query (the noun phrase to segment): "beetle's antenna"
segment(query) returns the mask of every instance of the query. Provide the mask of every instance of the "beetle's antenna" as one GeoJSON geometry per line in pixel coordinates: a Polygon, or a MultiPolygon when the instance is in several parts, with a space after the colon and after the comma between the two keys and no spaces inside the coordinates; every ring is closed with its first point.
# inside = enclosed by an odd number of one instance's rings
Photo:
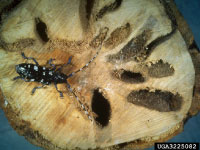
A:
{"type": "Polygon", "coordinates": [[[94,60],[98,55],[101,49],[102,45],[101,45],[92,59],[86,64],[81,68],[77,70],[76,71],[71,73],[71,74],[68,75],[68,78],[73,76],[75,74],[81,71],[85,68],[88,67],[91,62],[94,61],[94,60]]]}
{"type": "Polygon", "coordinates": [[[85,113],[87,116],[89,120],[93,121],[93,117],[91,116],[90,115],[85,106],[81,101],[77,95],[76,95],[68,82],[66,80],[67,87],[70,91],[75,97],[75,98],[79,104],[80,104],[82,109],[85,113]]]}

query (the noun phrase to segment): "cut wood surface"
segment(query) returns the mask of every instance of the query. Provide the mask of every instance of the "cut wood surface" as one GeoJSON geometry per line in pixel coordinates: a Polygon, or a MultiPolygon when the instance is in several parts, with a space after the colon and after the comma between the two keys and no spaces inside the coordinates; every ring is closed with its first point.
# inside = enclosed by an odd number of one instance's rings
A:
{"type": "Polygon", "coordinates": [[[200,86],[197,82],[200,73],[198,60],[199,54],[195,49],[190,50],[194,40],[188,27],[177,10],[173,1],[145,0],[109,0],[105,1],[61,0],[57,1],[49,0],[24,0],[17,4],[14,9],[0,12],[2,16],[0,31],[0,81],[1,93],[0,98],[1,106],[13,128],[33,144],[52,150],[108,148],[112,149],[127,148],[142,148],[150,146],[154,141],[164,141],[172,137],[181,131],[185,120],[191,115],[197,114],[200,106],[198,90],[200,86]],[[36,90],[34,94],[30,93],[34,87],[43,85],[39,82],[26,82],[20,79],[12,80],[18,75],[15,66],[22,63],[35,63],[31,60],[25,60],[21,55],[22,51],[26,56],[35,58],[40,66],[51,67],[46,62],[52,58],[57,68],[67,63],[71,56],[71,63],[63,67],[62,73],[68,75],[83,67],[80,71],[66,79],[72,89],[68,88],[66,83],[58,84],[58,89],[63,92],[63,99],[52,83],[52,84],[36,90]],[[196,88],[193,90],[194,84],[196,88]]]}

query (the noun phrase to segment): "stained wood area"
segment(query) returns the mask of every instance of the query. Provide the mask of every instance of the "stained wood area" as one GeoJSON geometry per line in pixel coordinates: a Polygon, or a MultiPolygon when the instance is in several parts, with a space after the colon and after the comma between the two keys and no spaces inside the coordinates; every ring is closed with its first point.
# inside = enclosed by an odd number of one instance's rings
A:
{"type": "MultiPolygon", "coordinates": [[[[189,51],[193,42],[192,35],[186,36],[186,32],[180,27],[184,22],[174,5],[173,1],[145,0],[109,0],[105,1],[85,0],[61,0],[57,1],[51,0],[23,0],[12,2],[2,8],[1,13],[0,42],[0,66],[1,106],[14,129],[32,143],[47,149],[57,150],[78,149],[103,149],[108,147],[112,149],[129,148],[142,148],[150,146],[153,142],[167,140],[182,130],[184,120],[188,117],[188,112],[192,115],[198,112],[199,107],[199,95],[193,94],[195,82],[195,70],[189,51]],[[25,56],[34,58],[43,67],[50,68],[54,67],[46,62],[53,58],[52,63],[58,68],[64,65],[60,73],[70,77],[66,78],[67,83],[58,84],[58,90],[62,91],[64,97],[61,98],[53,83],[44,87],[36,90],[34,94],[30,93],[34,87],[43,85],[39,82],[25,82],[26,76],[21,79],[13,80],[18,75],[15,66],[22,63],[35,63],[31,60],[25,60],[20,53],[24,52],[25,56]],[[72,59],[70,64],[64,66],[71,57],[72,59]],[[195,96],[195,104],[192,96],[195,96]],[[78,69],[82,69],[74,74],[78,69]]],[[[193,60],[196,68],[196,55],[193,55],[193,60]]],[[[187,23],[182,26],[187,27],[187,23]]]]}

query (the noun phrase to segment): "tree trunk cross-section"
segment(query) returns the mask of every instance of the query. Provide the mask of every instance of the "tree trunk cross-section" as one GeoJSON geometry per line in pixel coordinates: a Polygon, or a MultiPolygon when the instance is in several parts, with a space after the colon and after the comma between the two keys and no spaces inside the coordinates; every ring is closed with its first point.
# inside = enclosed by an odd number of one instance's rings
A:
{"type": "MultiPolygon", "coordinates": [[[[78,149],[103,149],[107,147],[111,149],[128,148],[140,148],[147,147],[156,141],[161,141],[169,139],[182,130],[184,120],[190,115],[196,114],[199,109],[199,96],[197,92],[200,86],[195,83],[195,73],[193,61],[196,69],[198,64],[196,50],[190,50],[193,62],[189,53],[193,39],[183,28],[179,29],[183,22],[172,1],[148,0],[112,0],[102,1],[90,0],[61,0],[57,1],[49,0],[23,0],[10,3],[1,10],[0,43],[0,84],[1,88],[0,103],[10,123],[14,129],[32,143],[47,149],[57,150],[78,149]],[[20,79],[12,80],[18,75],[15,69],[16,64],[35,62],[22,58],[21,51],[27,56],[35,58],[41,66],[48,67],[47,61],[52,58],[57,68],[67,63],[69,58],[72,58],[71,63],[63,67],[62,74],[69,75],[83,67],[80,71],[66,79],[73,91],[64,83],[58,85],[58,89],[63,92],[64,98],[61,98],[59,93],[52,84],[36,90],[34,94],[30,93],[35,86],[41,86],[40,82],[26,82],[20,79]],[[196,88],[193,90],[194,84],[196,88]]],[[[197,77],[200,71],[196,70],[197,77]]]]}

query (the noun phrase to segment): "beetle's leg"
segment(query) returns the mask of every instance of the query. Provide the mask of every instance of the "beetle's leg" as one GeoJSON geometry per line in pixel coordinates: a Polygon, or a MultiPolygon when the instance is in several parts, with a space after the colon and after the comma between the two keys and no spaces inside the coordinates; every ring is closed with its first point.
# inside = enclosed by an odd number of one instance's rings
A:
{"type": "Polygon", "coordinates": [[[58,72],[62,70],[62,68],[71,63],[72,56],[70,56],[67,63],[63,65],[55,71],[59,71],[58,72]]]}
{"type": "Polygon", "coordinates": [[[17,76],[13,78],[13,80],[22,79],[24,79],[20,76],[17,76]]]}
{"type": "Polygon", "coordinates": [[[36,89],[39,89],[44,87],[46,85],[41,85],[43,86],[34,87],[32,90],[31,94],[33,95],[35,93],[36,89]]]}
{"type": "Polygon", "coordinates": [[[28,60],[32,60],[36,63],[35,64],[39,66],[39,63],[32,57],[26,57],[23,51],[21,54],[23,58],[28,60]]]}
{"type": "Polygon", "coordinates": [[[63,93],[59,90],[58,89],[57,85],[58,84],[54,83],[56,90],[60,93],[60,97],[63,98],[63,93]]]}
{"type": "Polygon", "coordinates": [[[47,62],[47,64],[48,64],[52,67],[54,67],[51,69],[55,70],[56,68],[55,64],[52,64],[52,63],[55,59],[50,58],[47,62]]]}
{"type": "Polygon", "coordinates": [[[22,80],[26,82],[30,82],[35,80],[31,79],[26,79],[20,76],[16,76],[18,77],[14,77],[13,80],[21,79],[22,80]]]}

